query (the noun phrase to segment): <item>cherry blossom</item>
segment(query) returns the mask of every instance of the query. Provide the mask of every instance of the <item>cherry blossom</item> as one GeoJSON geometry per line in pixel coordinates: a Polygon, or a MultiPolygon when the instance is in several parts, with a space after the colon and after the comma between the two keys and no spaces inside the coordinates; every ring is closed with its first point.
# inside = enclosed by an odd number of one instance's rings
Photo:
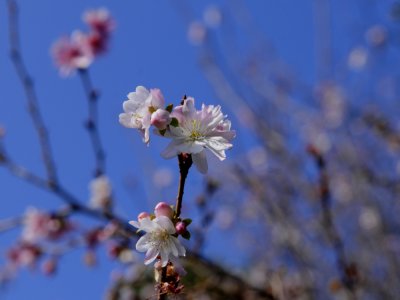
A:
{"type": "Polygon", "coordinates": [[[114,30],[115,26],[115,22],[108,10],[105,8],[101,8],[97,9],[91,10],[85,12],[83,16],[84,23],[85,21],[93,31],[102,35],[107,36],[114,30]]]}
{"type": "Polygon", "coordinates": [[[56,41],[52,47],[51,52],[55,62],[58,67],[59,67],[61,75],[66,76],[71,75],[75,70],[80,69],[84,69],[88,68],[93,61],[94,57],[93,52],[90,47],[87,35],[79,31],[74,31],[70,37],[63,37],[56,41]]]}
{"type": "Polygon", "coordinates": [[[192,154],[193,161],[197,168],[202,173],[206,173],[208,169],[206,155],[204,150],[207,149],[221,160],[226,158],[225,150],[232,148],[231,142],[235,135],[235,131],[231,131],[231,123],[221,111],[221,107],[212,105],[202,105],[201,110],[196,110],[194,104],[194,98],[187,98],[182,105],[175,107],[171,115],[179,121],[179,126],[170,126],[164,136],[173,139],[161,155],[165,158],[171,158],[181,153],[187,153],[192,154]]]}
{"type": "Polygon", "coordinates": [[[162,267],[166,266],[171,258],[176,258],[180,256],[185,256],[186,251],[177,238],[173,236],[176,232],[175,227],[171,220],[165,216],[159,216],[152,220],[149,218],[144,218],[139,221],[130,221],[129,223],[140,230],[147,233],[139,239],[136,245],[136,250],[140,252],[146,252],[145,263],[147,265],[153,262],[159,255],[162,267]]]}
{"type": "Polygon", "coordinates": [[[164,107],[164,97],[159,89],[154,89],[148,90],[142,86],[137,86],[135,92],[128,93],[128,100],[124,101],[123,106],[124,113],[119,114],[119,122],[124,126],[128,128],[136,128],[142,133],[143,137],[143,141],[148,145],[150,138],[149,131],[151,124],[151,115],[160,108],[164,107]]]}
{"type": "Polygon", "coordinates": [[[24,228],[22,234],[22,240],[26,242],[33,243],[46,239],[51,240],[55,240],[59,238],[70,229],[70,225],[63,219],[59,217],[48,214],[40,211],[30,206],[25,214],[24,223],[24,228]]]}
{"type": "Polygon", "coordinates": [[[90,183],[89,188],[91,193],[90,202],[90,206],[97,209],[109,209],[112,204],[112,188],[109,180],[107,176],[103,175],[93,179],[90,183]]]}

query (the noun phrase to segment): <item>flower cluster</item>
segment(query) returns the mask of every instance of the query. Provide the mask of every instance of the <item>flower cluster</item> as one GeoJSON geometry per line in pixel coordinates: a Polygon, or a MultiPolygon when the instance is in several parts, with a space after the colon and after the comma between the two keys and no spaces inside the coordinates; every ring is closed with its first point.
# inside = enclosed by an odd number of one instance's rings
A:
{"type": "Polygon", "coordinates": [[[162,153],[163,158],[171,158],[183,153],[192,155],[193,162],[201,173],[207,173],[208,167],[205,151],[207,149],[221,160],[226,158],[225,150],[229,150],[232,146],[231,142],[235,136],[235,131],[231,130],[231,123],[222,112],[220,106],[208,105],[203,104],[200,110],[196,110],[194,98],[190,97],[185,97],[182,101],[181,105],[174,107],[172,104],[165,106],[165,101],[163,95],[159,89],[154,89],[148,90],[142,86],[138,86],[134,92],[128,94],[128,99],[123,104],[124,113],[119,115],[119,120],[122,125],[129,128],[136,128],[142,133],[144,142],[148,144],[150,140],[150,127],[154,125],[156,133],[160,136],[171,139],[170,143],[162,153]]]}
{"type": "Polygon", "coordinates": [[[179,266],[177,259],[180,256],[185,256],[186,252],[185,248],[183,247],[177,237],[180,235],[187,239],[191,237],[186,227],[191,223],[190,219],[181,220],[175,217],[173,209],[166,202],[161,202],[156,205],[154,213],[151,215],[145,212],[139,213],[137,221],[130,221],[129,223],[138,229],[138,231],[144,231],[145,233],[138,241],[136,245],[137,252],[146,252],[145,265],[150,264],[158,258],[162,268],[163,267],[167,266],[168,262],[172,262],[175,266],[179,266]]]}
{"type": "Polygon", "coordinates": [[[107,10],[103,8],[100,9],[88,11],[84,14],[83,19],[91,29],[86,33],[79,31],[75,31],[68,37],[63,37],[54,43],[51,50],[55,63],[59,68],[62,75],[67,76],[77,69],[84,69],[88,68],[95,58],[106,51],[109,43],[110,35],[115,26],[114,21],[107,10]]]}
{"type": "Polygon", "coordinates": [[[24,221],[24,228],[22,234],[22,241],[30,243],[36,243],[43,240],[56,240],[62,237],[66,233],[70,230],[72,225],[64,218],[59,216],[53,215],[38,210],[35,208],[31,207],[26,210],[24,221]]]}

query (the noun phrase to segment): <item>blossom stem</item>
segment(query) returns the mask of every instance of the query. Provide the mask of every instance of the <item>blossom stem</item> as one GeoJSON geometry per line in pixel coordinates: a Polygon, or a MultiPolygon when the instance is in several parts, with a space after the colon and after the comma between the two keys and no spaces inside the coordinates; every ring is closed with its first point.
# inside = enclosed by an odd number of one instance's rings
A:
{"type": "Polygon", "coordinates": [[[192,164],[192,159],[191,154],[183,154],[183,153],[178,155],[179,168],[180,172],[180,177],[177,197],[175,209],[176,211],[175,217],[179,218],[181,211],[185,184],[188,173],[190,168],[192,164]]]}
{"type": "MultiPolygon", "coordinates": [[[[193,162],[192,159],[191,154],[182,153],[178,155],[178,160],[180,175],[179,185],[178,188],[178,193],[175,208],[175,218],[179,218],[181,213],[184,191],[186,179],[190,168],[193,162]]],[[[167,267],[163,267],[160,272],[161,272],[160,288],[163,284],[166,280],[167,272],[167,267]]],[[[159,290],[158,300],[163,300],[167,299],[167,293],[163,292],[161,288],[159,290]]]]}

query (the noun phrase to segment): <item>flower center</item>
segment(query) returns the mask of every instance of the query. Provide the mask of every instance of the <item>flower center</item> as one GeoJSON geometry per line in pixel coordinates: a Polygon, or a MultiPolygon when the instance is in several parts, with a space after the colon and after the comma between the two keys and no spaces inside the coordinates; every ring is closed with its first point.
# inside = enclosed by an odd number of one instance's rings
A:
{"type": "Polygon", "coordinates": [[[193,141],[199,140],[204,137],[203,133],[201,131],[201,123],[197,120],[192,120],[190,126],[191,127],[189,131],[190,133],[189,138],[192,142],[193,141]]]}
{"type": "Polygon", "coordinates": [[[169,240],[170,236],[170,234],[165,230],[158,230],[160,231],[153,232],[151,238],[153,244],[155,245],[159,245],[163,244],[169,240]]]}

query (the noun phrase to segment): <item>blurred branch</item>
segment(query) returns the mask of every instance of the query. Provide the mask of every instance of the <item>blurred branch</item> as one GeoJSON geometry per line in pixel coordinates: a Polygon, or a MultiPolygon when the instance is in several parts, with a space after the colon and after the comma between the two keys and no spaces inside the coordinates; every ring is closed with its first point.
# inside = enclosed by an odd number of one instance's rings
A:
{"type": "Polygon", "coordinates": [[[0,233],[3,232],[10,230],[20,225],[23,221],[23,217],[13,217],[11,218],[0,220],[0,233]]]}
{"type": "Polygon", "coordinates": [[[2,142],[0,142],[0,152],[1,160],[0,165],[7,169],[11,174],[27,182],[32,185],[49,192],[57,196],[66,203],[67,203],[71,212],[78,212],[97,219],[116,222],[119,226],[125,230],[128,236],[135,236],[136,234],[132,226],[129,225],[128,222],[113,214],[112,212],[93,209],[83,204],[74,196],[69,192],[59,183],[50,182],[19,165],[9,158],[4,149],[2,142]]]}
{"type": "Polygon", "coordinates": [[[49,140],[48,131],[45,125],[40,111],[37,97],[33,81],[26,68],[21,52],[17,2],[14,0],[7,0],[8,7],[9,27],[10,56],[18,76],[25,92],[28,108],[28,110],[38,136],[42,154],[42,158],[47,172],[47,180],[53,183],[57,183],[57,178],[56,169],[49,140]]]}
{"type": "Polygon", "coordinates": [[[317,64],[316,62],[317,70],[317,78],[320,80],[328,79],[332,76],[333,56],[332,50],[333,50],[332,46],[331,9],[331,4],[330,0],[314,0],[314,9],[315,35],[315,41],[317,64]]]}
{"type": "Polygon", "coordinates": [[[94,174],[95,177],[102,175],[105,171],[105,153],[102,144],[98,126],[98,103],[99,95],[97,90],[93,86],[88,69],[78,69],[82,84],[85,91],[88,103],[88,109],[89,113],[88,118],[85,125],[90,137],[96,161],[96,166],[94,174]]]}
{"type": "Polygon", "coordinates": [[[346,258],[344,248],[344,244],[334,223],[331,208],[332,204],[331,195],[326,167],[326,161],[323,155],[317,149],[312,146],[309,146],[309,154],[313,157],[319,172],[319,192],[322,211],[322,225],[326,232],[327,237],[332,246],[336,256],[336,265],[341,277],[341,281],[344,286],[349,292],[352,298],[356,299],[355,291],[356,281],[356,272],[352,272],[353,266],[349,264],[346,258]]]}

